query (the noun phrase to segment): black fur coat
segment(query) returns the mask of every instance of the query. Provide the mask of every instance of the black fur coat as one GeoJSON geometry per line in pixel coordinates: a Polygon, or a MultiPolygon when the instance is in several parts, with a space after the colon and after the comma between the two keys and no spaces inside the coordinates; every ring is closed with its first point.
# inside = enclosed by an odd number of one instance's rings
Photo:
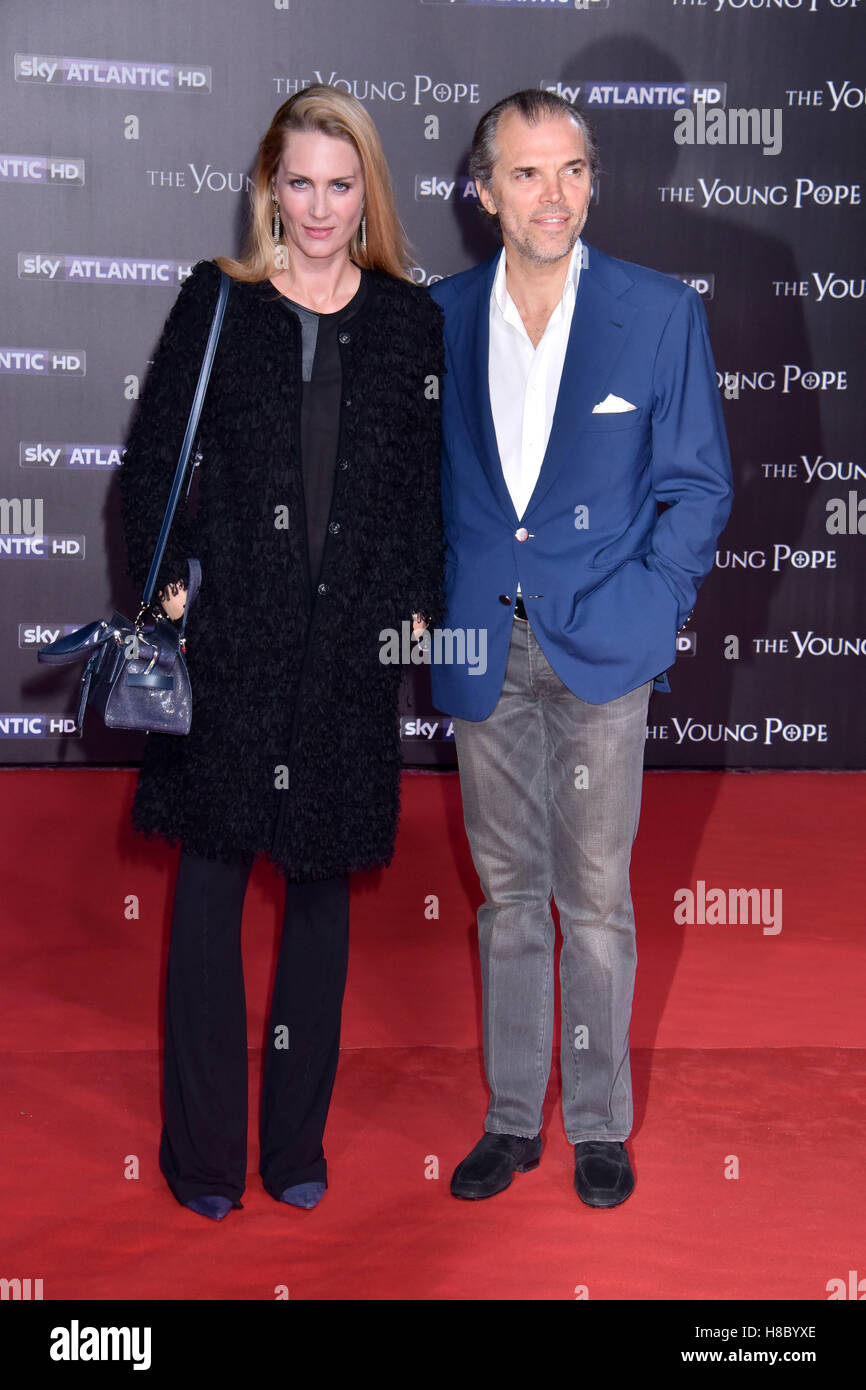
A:
{"type": "MultiPolygon", "coordinates": [[[[197,556],[202,564],[202,586],[187,619],[187,661],[194,700],[189,735],[148,734],[133,805],[133,826],[205,857],[229,860],[265,853],[289,879],[325,878],[390,861],[398,816],[401,761],[397,699],[402,667],[380,662],[380,631],[409,620],[413,610],[441,618],[443,549],[439,480],[439,383],[442,373],[441,312],[423,289],[370,271],[368,293],[341,346],[343,407],[329,527],[316,591],[308,586],[300,459],[301,331],[270,283],[232,284],[199,432],[201,458],[188,504],[181,498],[157,586],[186,575],[186,557],[197,556]]],[[[183,285],[162,334],[126,448],[119,483],[129,574],[142,590],[166,504],[218,289],[219,271],[213,262],[201,261],[183,285]]]]}

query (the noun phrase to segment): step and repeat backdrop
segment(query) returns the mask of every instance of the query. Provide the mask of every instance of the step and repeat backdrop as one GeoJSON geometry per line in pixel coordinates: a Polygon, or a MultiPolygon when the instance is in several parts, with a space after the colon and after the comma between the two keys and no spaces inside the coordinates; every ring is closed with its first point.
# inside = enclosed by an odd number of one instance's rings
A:
{"type": "MultiPolygon", "coordinates": [[[[300,87],[324,80],[353,93],[366,104],[381,131],[419,285],[460,271],[494,250],[466,173],[467,149],[478,117],[501,96],[524,86],[550,87],[586,109],[599,133],[603,170],[584,235],[591,245],[690,282],[706,305],[734,464],[735,507],[670,674],[671,693],[653,695],[647,734],[647,766],[862,768],[866,762],[862,672],[866,663],[866,457],[864,453],[864,0],[244,0],[2,0],[0,71],[3,322],[0,338],[0,760],[9,764],[135,763],[141,737],[108,732],[90,715],[80,738],[74,722],[79,667],[43,668],[35,660],[39,646],[117,606],[134,615],[138,598],[125,581],[116,484],[126,432],[163,321],[194,262],[241,247],[255,147],[277,106],[300,87]]],[[[411,765],[455,764],[449,720],[433,710],[425,667],[408,670],[402,700],[405,759],[411,765]]]]}

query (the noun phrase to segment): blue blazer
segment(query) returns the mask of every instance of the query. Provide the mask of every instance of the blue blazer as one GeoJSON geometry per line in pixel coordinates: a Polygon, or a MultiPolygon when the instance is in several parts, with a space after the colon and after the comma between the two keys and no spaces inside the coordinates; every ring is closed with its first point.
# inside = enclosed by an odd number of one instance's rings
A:
{"type": "Polygon", "coordinates": [[[446,613],[442,628],[474,630],[466,648],[477,655],[486,639],[486,661],[458,661],[460,646],[446,640],[432,658],[432,695],[440,712],[475,721],[488,717],[498,699],[504,679],[518,580],[533,632],[556,674],[575,694],[592,704],[613,700],[664,671],[675,661],[675,636],[691,612],[698,587],[711,567],[717,539],[729,516],[732,494],[730,459],[703,305],[697,293],[672,277],[586,248],[551,431],[536,486],[522,519],[517,517],[501,469],[488,388],[489,301],[498,256],[433,285],[430,292],[445,312],[446,374],[441,388],[443,449],[442,498],[446,540],[446,613]],[[625,413],[592,413],[609,393],[637,407],[625,413]]]}

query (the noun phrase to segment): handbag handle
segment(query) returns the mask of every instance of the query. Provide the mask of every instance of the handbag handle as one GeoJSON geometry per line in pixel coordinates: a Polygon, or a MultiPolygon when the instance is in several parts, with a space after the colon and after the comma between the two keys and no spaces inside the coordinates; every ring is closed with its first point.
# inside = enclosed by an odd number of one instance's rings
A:
{"type": "Polygon", "coordinates": [[[139,619],[149,606],[164,553],[170,528],[174,517],[198,424],[219,337],[230,287],[230,280],[226,272],[221,270],[220,287],[204,355],[169,498],[144,590],[139,615],[139,619]]]}
{"type": "Polygon", "coordinates": [[[186,622],[188,614],[198,592],[201,580],[201,566],[198,558],[188,557],[188,576],[187,597],[184,608],[179,633],[182,646],[185,635],[186,622]]]}

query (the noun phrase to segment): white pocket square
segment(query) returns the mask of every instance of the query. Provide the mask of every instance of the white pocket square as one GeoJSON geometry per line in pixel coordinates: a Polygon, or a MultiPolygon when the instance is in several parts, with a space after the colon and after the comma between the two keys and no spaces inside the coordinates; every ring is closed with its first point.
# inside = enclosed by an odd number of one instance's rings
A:
{"type": "Polygon", "coordinates": [[[605,399],[593,407],[592,413],[620,413],[635,410],[636,407],[622,398],[616,395],[608,394],[605,399]]]}

